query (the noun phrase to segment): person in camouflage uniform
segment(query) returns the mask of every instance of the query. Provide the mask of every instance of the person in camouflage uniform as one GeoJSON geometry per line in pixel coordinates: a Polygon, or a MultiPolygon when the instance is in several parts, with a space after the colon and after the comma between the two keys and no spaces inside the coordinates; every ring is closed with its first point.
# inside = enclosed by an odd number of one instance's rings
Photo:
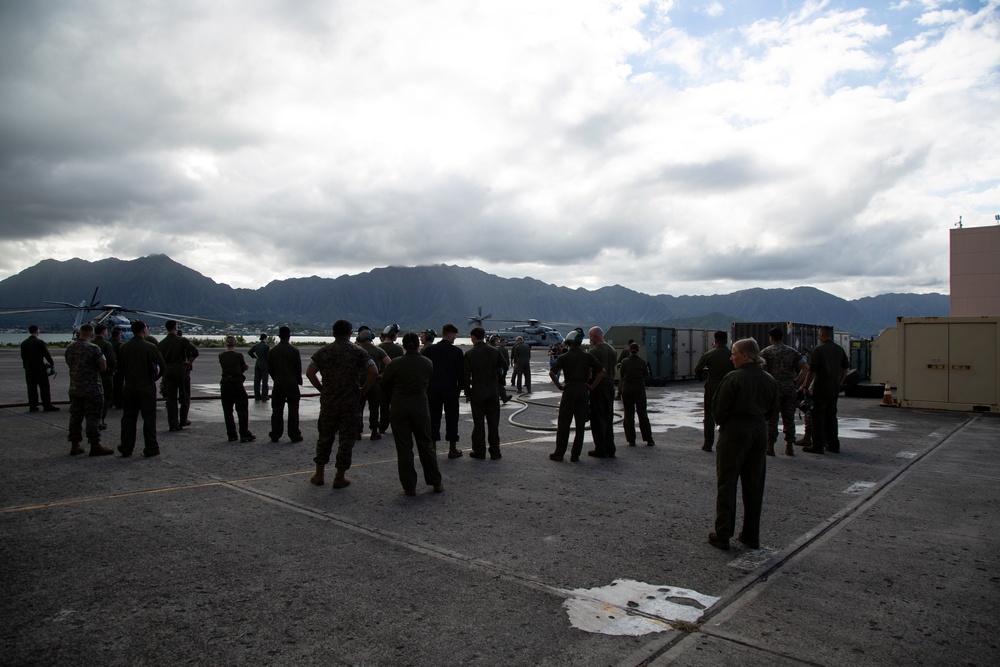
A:
{"type": "Polygon", "coordinates": [[[103,402],[99,429],[103,430],[107,429],[106,420],[107,413],[111,406],[114,387],[114,376],[117,358],[116,350],[110,341],[104,337],[108,327],[102,323],[94,326],[94,344],[100,348],[105,357],[107,368],[100,373],[103,395],[103,402]]]}
{"type": "MultiPolygon", "coordinates": [[[[794,456],[795,428],[795,410],[797,402],[797,391],[808,372],[808,366],[803,355],[795,349],[783,343],[783,332],[779,327],[768,330],[770,345],[759,353],[764,362],[765,369],[779,384],[779,407],[786,447],[785,455],[794,456]]],[[[766,454],[770,456],[776,455],[774,449],[778,435],[778,415],[774,414],[768,421],[768,446],[766,454]]]]}
{"type": "Polygon", "coordinates": [[[70,379],[69,395],[70,407],[70,417],[68,438],[71,443],[70,455],[82,454],[85,450],[81,447],[83,423],[86,419],[86,434],[90,447],[89,456],[99,456],[112,454],[113,450],[103,447],[100,441],[100,431],[101,413],[104,401],[101,379],[101,373],[107,370],[107,363],[100,347],[91,342],[94,336],[94,326],[88,323],[81,326],[76,340],[68,346],[65,352],[65,358],[69,367],[70,379]]]}
{"type": "Polygon", "coordinates": [[[353,329],[350,321],[338,320],[333,326],[334,342],[322,348],[313,355],[306,372],[307,377],[316,390],[320,392],[320,413],[318,421],[318,435],[315,458],[316,470],[310,481],[316,485],[324,485],[324,471],[331,458],[333,444],[338,435],[340,439],[335,463],[337,472],[331,486],[336,489],[343,488],[351,484],[344,475],[351,465],[353,445],[359,436],[360,410],[360,400],[369,390],[375,381],[378,373],[375,363],[364,349],[349,341],[353,329]],[[359,373],[366,369],[365,385],[359,387],[359,373]]]}

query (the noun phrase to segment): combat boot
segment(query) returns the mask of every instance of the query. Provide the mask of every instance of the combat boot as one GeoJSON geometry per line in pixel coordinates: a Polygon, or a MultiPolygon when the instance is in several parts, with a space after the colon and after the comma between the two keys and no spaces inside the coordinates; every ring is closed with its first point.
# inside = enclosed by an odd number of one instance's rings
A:
{"type": "Polygon", "coordinates": [[[775,456],[776,454],[775,455],[774,443],[769,443],[766,451],[766,455],[769,456],[775,456]]]}
{"type": "Polygon", "coordinates": [[[812,444],[811,431],[810,425],[806,425],[804,429],[804,433],[803,437],[799,440],[795,441],[794,445],[801,446],[808,446],[812,444]]]}
{"type": "Polygon", "coordinates": [[[71,443],[71,448],[70,455],[73,456],[79,455],[85,453],[86,450],[83,449],[80,443],[73,442],[75,443],[71,443]]]}
{"type": "Polygon", "coordinates": [[[93,457],[96,456],[102,456],[109,455],[113,454],[113,450],[109,448],[104,447],[98,442],[96,443],[91,443],[90,446],[89,456],[93,457]]]}
{"type": "Polygon", "coordinates": [[[785,455],[790,456],[794,456],[794,449],[793,444],[790,440],[786,443],[785,452],[784,450],[785,455]]]}
{"type": "Polygon", "coordinates": [[[332,483],[332,488],[337,489],[345,488],[352,483],[345,477],[345,470],[338,468],[334,479],[332,483]]]}
{"type": "Polygon", "coordinates": [[[315,485],[324,485],[324,472],[325,466],[317,463],[316,471],[312,477],[311,476],[310,482],[315,485]]]}

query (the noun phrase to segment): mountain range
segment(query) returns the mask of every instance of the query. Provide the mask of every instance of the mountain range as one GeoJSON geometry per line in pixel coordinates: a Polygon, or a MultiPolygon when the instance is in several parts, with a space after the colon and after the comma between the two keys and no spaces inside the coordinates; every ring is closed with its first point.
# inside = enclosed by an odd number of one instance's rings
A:
{"type": "MultiPolygon", "coordinates": [[[[528,319],[568,326],[647,324],[685,328],[728,329],[732,321],[790,321],[814,324],[830,324],[857,337],[870,337],[895,324],[896,316],[947,316],[951,307],[948,294],[886,294],[849,301],[810,286],[787,289],[747,289],[723,295],[697,296],[647,295],[616,285],[593,290],[564,288],[529,278],[502,278],[474,268],[447,265],[379,268],[361,274],[334,278],[307,277],[273,281],[257,289],[234,288],[217,282],[160,254],[132,260],[45,260],[0,282],[0,308],[40,306],[46,301],[77,303],[90,297],[99,285],[98,301],[136,309],[194,315],[226,322],[217,329],[252,332],[288,322],[296,333],[328,332],[334,319],[378,327],[396,321],[403,329],[438,328],[445,322],[453,322],[464,332],[479,307],[494,317],[485,326],[508,326],[502,318],[528,319]]],[[[50,330],[69,330],[67,313],[0,315],[0,327],[23,328],[33,321],[50,330]]]]}

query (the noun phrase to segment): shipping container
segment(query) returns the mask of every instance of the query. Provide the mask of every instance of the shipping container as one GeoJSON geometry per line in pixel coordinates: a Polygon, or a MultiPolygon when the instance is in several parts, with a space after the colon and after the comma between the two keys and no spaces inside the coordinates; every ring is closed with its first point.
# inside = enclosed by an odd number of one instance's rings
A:
{"type": "Polygon", "coordinates": [[[988,412],[1000,412],[1000,375],[997,370],[1000,357],[1000,317],[897,317],[898,367],[899,374],[898,391],[900,405],[906,407],[988,412]]]}
{"type": "Polygon", "coordinates": [[[851,343],[850,332],[835,331],[833,335],[833,341],[843,348],[849,359],[851,355],[851,343]]]}
{"type": "MultiPolygon", "coordinates": [[[[734,322],[732,326],[730,345],[737,340],[750,337],[755,339],[761,350],[771,345],[768,332],[771,328],[780,328],[785,336],[782,342],[805,354],[811,351],[819,342],[819,331],[820,325],[789,322],[734,322]]],[[[845,351],[849,354],[849,348],[845,351]]]]}
{"type": "Polygon", "coordinates": [[[629,326],[613,326],[605,333],[605,340],[614,347],[618,354],[625,350],[630,339],[635,341],[639,346],[639,356],[646,360],[649,365],[652,378],[671,380],[673,373],[673,350],[672,345],[673,329],[669,328],[643,325],[631,325],[629,326]]]}
{"type": "MultiPolygon", "coordinates": [[[[850,364],[852,368],[857,370],[861,380],[872,380],[872,339],[858,339],[851,341],[850,356],[850,364]]],[[[885,382],[884,378],[880,381],[885,382]]]]}
{"type": "Polygon", "coordinates": [[[897,327],[889,327],[881,332],[872,343],[871,360],[871,377],[874,382],[888,383],[892,387],[898,387],[898,369],[899,357],[897,327]]]}
{"type": "Polygon", "coordinates": [[[714,330],[700,329],[675,329],[674,340],[674,375],[672,379],[679,380],[696,379],[695,368],[699,360],[704,353],[712,348],[714,340],[714,330]]]}

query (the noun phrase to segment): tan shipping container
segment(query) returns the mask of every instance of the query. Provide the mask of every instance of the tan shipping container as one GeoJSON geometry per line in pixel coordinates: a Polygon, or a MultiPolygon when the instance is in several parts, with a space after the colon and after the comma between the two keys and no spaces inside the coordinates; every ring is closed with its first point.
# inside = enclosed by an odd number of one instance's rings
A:
{"type": "Polygon", "coordinates": [[[1000,358],[1000,317],[935,317],[911,318],[899,317],[897,322],[898,366],[898,392],[900,406],[907,407],[985,412],[999,412],[1000,378],[997,363],[1000,358]]]}

